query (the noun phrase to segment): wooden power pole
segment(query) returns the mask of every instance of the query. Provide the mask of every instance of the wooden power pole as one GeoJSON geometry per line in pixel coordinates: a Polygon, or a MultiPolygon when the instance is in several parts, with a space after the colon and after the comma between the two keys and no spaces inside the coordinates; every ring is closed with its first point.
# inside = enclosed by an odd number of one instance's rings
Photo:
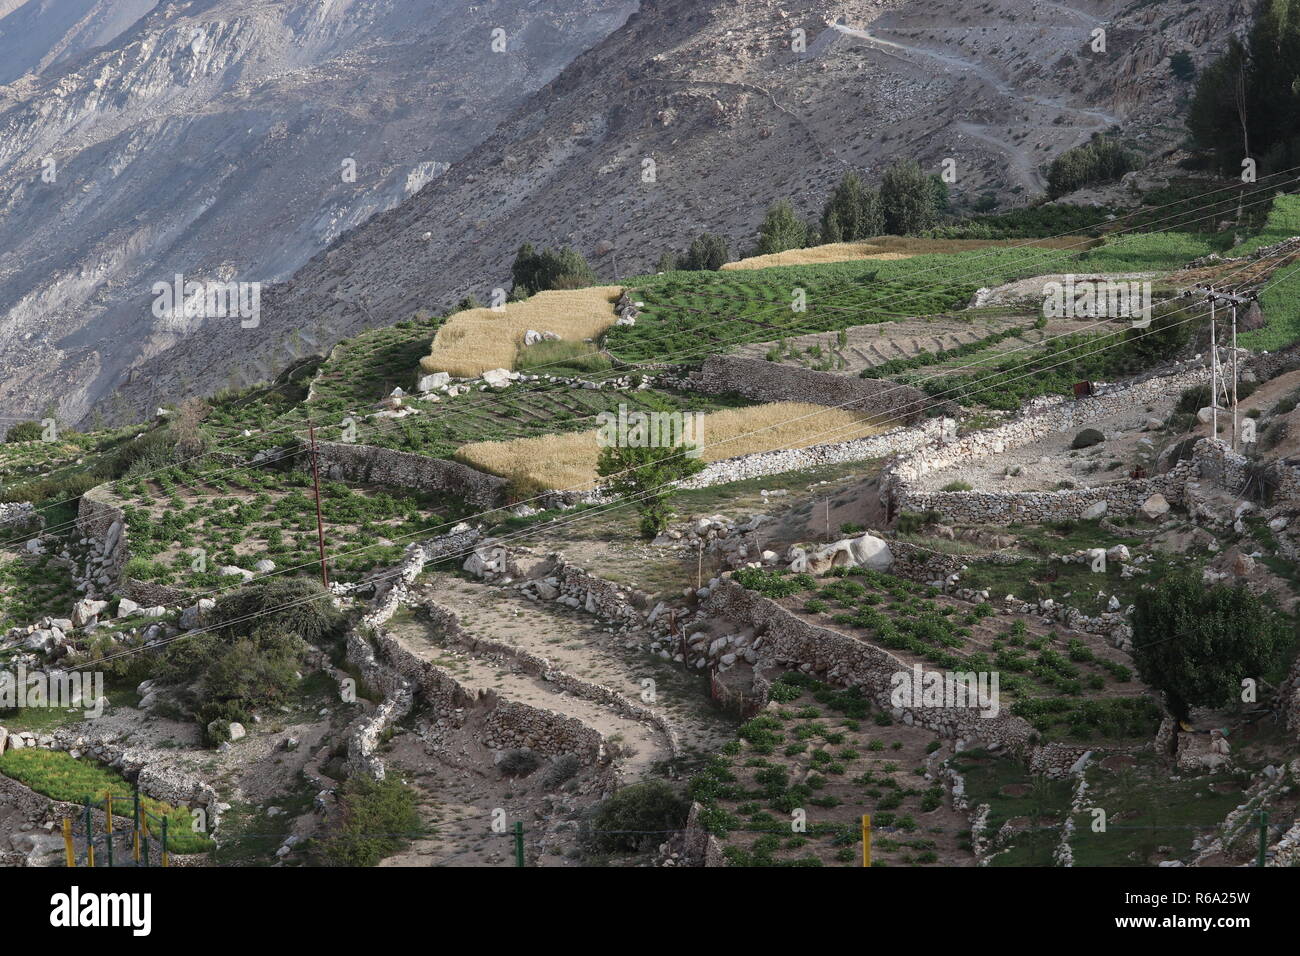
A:
{"type": "Polygon", "coordinates": [[[309,424],[309,430],[311,449],[312,469],[318,533],[318,544],[322,584],[327,590],[329,585],[323,531],[323,525],[320,498],[318,458],[314,429],[314,424],[309,424]]]}

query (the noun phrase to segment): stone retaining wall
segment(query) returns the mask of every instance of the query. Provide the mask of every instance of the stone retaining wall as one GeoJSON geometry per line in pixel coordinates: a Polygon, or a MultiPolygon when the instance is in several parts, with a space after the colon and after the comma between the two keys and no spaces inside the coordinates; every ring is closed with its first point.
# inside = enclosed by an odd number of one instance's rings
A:
{"type": "Polygon", "coordinates": [[[577,697],[594,701],[627,718],[651,724],[666,737],[671,755],[675,758],[681,754],[681,745],[674,728],[661,714],[634,701],[610,687],[580,678],[558,668],[548,659],[503,642],[476,636],[464,630],[456,614],[448,608],[431,601],[425,601],[421,606],[427,610],[436,626],[440,627],[448,637],[475,653],[503,656],[513,662],[522,672],[541,679],[577,697]]]}
{"type": "MultiPolygon", "coordinates": [[[[327,442],[317,442],[321,474],[333,480],[407,488],[426,492],[448,494],[463,498],[473,506],[483,508],[495,508],[505,503],[507,479],[484,473],[458,462],[359,444],[327,442]]],[[[311,466],[308,446],[303,444],[297,459],[297,467],[308,470],[311,466]]]]}
{"type": "MultiPolygon", "coordinates": [[[[474,692],[464,687],[446,670],[411,653],[382,627],[409,597],[408,588],[422,570],[431,553],[436,556],[439,550],[435,543],[430,546],[412,545],[398,571],[397,582],[347,636],[347,657],[368,683],[384,694],[384,700],[375,711],[358,720],[348,734],[348,762],[352,768],[382,779],[386,769],[376,750],[383,728],[408,711],[417,693],[432,711],[460,726],[472,711],[485,712],[484,743],[495,748],[526,746],[548,755],[575,754],[587,765],[607,762],[607,743],[598,731],[567,715],[500,698],[494,691],[474,692]]],[[[549,662],[537,657],[535,667],[550,680],[569,680],[573,686],[564,685],[572,692],[591,691],[587,683],[550,669],[549,662]]],[[[440,608],[445,616],[440,621],[454,639],[464,634],[454,613],[440,608]]]]}
{"type": "Polygon", "coordinates": [[[698,391],[717,394],[734,393],[755,401],[771,402],[786,401],[804,402],[865,412],[908,423],[918,420],[931,400],[921,389],[879,379],[870,379],[809,370],[780,363],[723,355],[714,355],[707,358],[700,370],[690,377],[691,385],[698,391]]]}
{"type": "Polygon", "coordinates": [[[915,487],[922,477],[976,460],[1004,454],[1007,450],[1032,443],[1054,433],[1074,431],[1086,424],[1208,382],[1208,369],[1199,365],[1170,374],[1153,376],[1126,387],[1105,390],[1089,398],[1051,402],[1005,424],[947,442],[938,441],[894,461],[885,468],[881,483],[882,495],[892,512],[935,510],[951,520],[1002,523],[1013,521],[1039,522],[1078,518],[1091,506],[1105,501],[1107,514],[1133,515],[1153,493],[1162,493],[1172,504],[1182,500],[1185,483],[1198,472],[1195,462],[1180,462],[1167,474],[1143,479],[1115,482],[1093,488],[1027,492],[927,491],[915,487]]]}
{"type": "MultiPolygon", "coordinates": [[[[911,669],[911,665],[881,648],[837,631],[813,624],[771,600],[724,577],[705,600],[707,611],[754,630],[756,637],[752,645],[760,657],[755,669],[766,667],[798,668],[832,684],[845,687],[859,687],[876,703],[887,711],[897,711],[890,700],[893,674],[911,669]]],[[[1022,752],[1034,731],[1030,724],[1004,708],[994,717],[982,717],[975,711],[961,708],[902,708],[902,721],[931,729],[945,737],[1000,745],[1014,752],[1022,752]]]]}
{"type": "Polygon", "coordinates": [[[1182,461],[1170,473],[1150,478],[1117,482],[1092,488],[1034,492],[984,492],[980,491],[932,492],[895,492],[893,499],[898,510],[918,512],[936,511],[951,521],[977,523],[1044,522],[1081,518],[1089,508],[1100,502],[1105,502],[1107,515],[1135,515],[1151,494],[1160,493],[1172,504],[1182,501],[1184,484],[1194,474],[1194,467],[1190,461],[1182,461]]]}

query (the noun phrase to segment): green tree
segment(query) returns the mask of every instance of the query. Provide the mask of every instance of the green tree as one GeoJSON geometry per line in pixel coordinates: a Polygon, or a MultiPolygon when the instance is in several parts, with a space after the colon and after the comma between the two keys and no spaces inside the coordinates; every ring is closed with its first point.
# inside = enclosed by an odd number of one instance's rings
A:
{"type": "Polygon", "coordinates": [[[721,236],[705,232],[693,239],[685,254],[681,258],[678,268],[692,271],[719,270],[729,259],[728,244],[726,238],[721,236]]]}
{"type": "Polygon", "coordinates": [[[807,239],[807,225],[796,214],[791,203],[787,200],[781,200],[769,207],[759,231],[760,236],[756,252],[760,256],[804,247],[807,239]]]}
{"type": "Polygon", "coordinates": [[[1231,37],[1224,55],[1200,72],[1186,122],[1194,144],[1209,157],[1215,169],[1225,175],[1239,175],[1243,158],[1256,158],[1260,174],[1274,173],[1300,163],[1300,8],[1295,0],[1263,0],[1257,8],[1256,18],[1245,44],[1231,37]]]}
{"type": "Polygon", "coordinates": [[[670,484],[694,475],[704,468],[703,461],[689,455],[687,446],[630,447],[624,443],[605,445],[598,459],[597,474],[608,479],[607,488],[613,495],[634,502],[641,519],[640,528],[643,535],[653,537],[665,529],[672,515],[670,504],[670,484]]]}
{"type": "Polygon", "coordinates": [[[1144,682],[1164,692],[1171,714],[1184,721],[1193,706],[1222,707],[1238,701],[1243,678],[1262,679],[1276,664],[1290,637],[1284,619],[1243,586],[1206,585],[1197,569],[1182,569],[1172,572],[1150,590],[1138,592],[1133,618],[1133,659],[1144,682]]]}
{"type": "Polygon", "coordinates": [[[596,848],[609,852],[635,852],[663,843],[673,831],[683,828],[690,806],[666,783],[657,779],[624,787],[598,805],[590,819],[588,837],[596,848]]]}
{"type": "Polygon", "coordinates": [[[938,194],[935,187],[935,177],[927,176],[917,162],[902,162],[892,166],[883,174],[879,192],[881,213],[884,232],[895,235],[910,235],[919,233],[934,226],[938,215],[938,194]]]}
{"type": "Polygon", "coordinates": [[[531,244],[525,243],[520,248],[512,265],[512,292],[528,295],[551,289],[574,289],[596,284],[595,275],[583,256],[575,250],[567,247],[556,250],[547,248],[538,253],[531,244]]]}
{"type": "Polygon", "coordinates": [[[820,225],[822,243],[849,242],[870,238],[883,232],[879,195],[877,191],[864,187],[856,173],[849,171],[834,189],[823,210],[820,225]]]}

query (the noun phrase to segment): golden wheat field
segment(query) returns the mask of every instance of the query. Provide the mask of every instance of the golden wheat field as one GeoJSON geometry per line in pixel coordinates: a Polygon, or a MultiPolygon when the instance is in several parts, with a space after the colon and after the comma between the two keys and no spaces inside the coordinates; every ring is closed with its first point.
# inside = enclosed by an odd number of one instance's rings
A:
{"type": "Polygon", "coordinates": [[[424,373],[446,372],[455,377],[475,377],[488,370],[499,368],[512,369],[525,332],[531,330],[553,332],[565,340],[580,341],[597,337],[616,321],[613,304],[624,291],[620,286],[599,286],[573,290],[543,291],[523,301],[508,303],[502,311],[485,308],[470,309],[455,314],[442,326],[434,337],[430,353],[419,362],[424,373]]]}
{"type": "MultiPolygon", "coordinates": [[[[701,428],[702,460],[708,462],[779,449],[791,449],[868,437],[894,426],[868,414],[806,403],[782,402],[714,412],[704,415],[701,428]]],[[[596,485],[596,469],[600,448],[595,430],[551,435],[497,442],[479,442],[462,445],[455,457],[467,465],[514,480],[520,488],[585,490],[596,485]]]]}
{"type": "Polygon", "coordinates": [[[748,270],[782,266],[810,265],[833,262],[868,260],[895,260],[930,254],[950,254],[1003,245],[1029,245],[1042,248],[1060,248],[1072,243],[1077,247],[1078,238],[1031,240],[982,240],[930,239],[894,236],[880,236],[867,241],[829,244],[752,257],[724,264],[722,270],[748,270]]]}

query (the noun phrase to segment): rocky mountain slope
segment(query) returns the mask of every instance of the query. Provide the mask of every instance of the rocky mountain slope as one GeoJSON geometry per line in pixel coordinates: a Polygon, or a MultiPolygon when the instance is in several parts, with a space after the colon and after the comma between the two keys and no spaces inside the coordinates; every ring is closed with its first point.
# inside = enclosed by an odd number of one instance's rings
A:
{"type": "MultiPolygon", "coordinates": [[[[263,352],[258,342],[232,342],[208,326],[197,332],[217,349],[209,368],[172,364],[172,348],[184,337],[151,313],[153,283],[174,278],[271,283],[285,278],[346,230],[413,194],[490,134],[527,96],[554,78],[568,62],[625,22],[636,0],[492,0],[183,0],[157,5],[145,0],[0,0],[0,160],[0,382],[0,416],[37,416],[52,406],[67,422],[84,418],[141,363],[160,356],[185,388],[222,384],[263,352]],[[492,50],[497,29],[505,50],[492,50]]],[[[327,345],[335,330],[303,322],[305,350],[327,345]]]]}
{"type": "Polygon", "coordinates": [[[510,260],[520,241],[573,244],[589,256],[603,280],[647,270],[661,252],[705,228],[726,232],[738,253],[749,246],[765,203],[789,196],[806,215],[816,215],[830,186],[851,167],[871,178],[896,158],[914,158],[936,172],[945,158],[956,160],[955,201],[967,205],[987,189],[1014,203],[1041,192],[1043,163],[1098,131],[1117,125],[1152,157],[1183,137],[1179,112],[1192,87],[1170,71],[1169,55],[1187,50],[1198,67],[1217,54],[1246,17],[1239,0],[1214,0],[1190,6],[1180,1],[1074,0],[1074,4],[987,0],[975,8],[960,0],[853,0],[829,4],[789,0],[651,0],[621,29],[578,59],[499,127],[494,135],[422,192],[346,237],[265,298],[263,327],[252,334],[232,328],[191,340],[149,364],[120,391],[126,408],[143,409],[192,387],[208,391],[229,376],[233,363],[244,383],[266,377],[299,351],[293,338],[308,328],[323,339],[445,307],[460,296],[508,285],[510,260]],[[1105,52],[1091,51],[1095,29],[1105,30],[1105,52]],[[257,353],[256,362],[222,360],[235,353],[257,353]]]}

